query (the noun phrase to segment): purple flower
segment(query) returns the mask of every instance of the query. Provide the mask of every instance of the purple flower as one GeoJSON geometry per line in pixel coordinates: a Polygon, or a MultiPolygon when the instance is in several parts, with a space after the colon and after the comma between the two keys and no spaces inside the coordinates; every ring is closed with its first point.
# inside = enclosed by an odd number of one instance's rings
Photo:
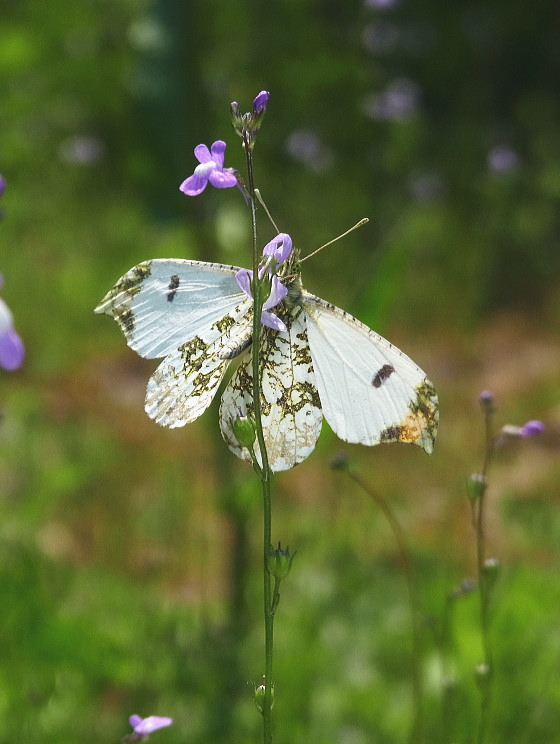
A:
{"type": "MultiPolygon", "coordinates": [[[[15,330],[13,324],[13,315],[4,301],[0,298],[0,367],[7,371],[13,371],[17,369],[22,365],[25,354],[23,342],[15,330]]],[[[2,283],[2,278],[0,274],[0,287],[2,283]]]]}
{"type": "Polygon", "coordinates": [[[270,92],[262,90],[256,97],[253,102],[253,111],[254,115],[258,115],[266,111],[266,106],[270,96],[270,92]]]}
{"type": "Polygon", "coordinates": [[[199,194],[205,189],[208,182],[216,188],[227,188],[239,185],[237,179],[232,169],[224,169],[224,155],[226,146],[225,142],[219,140],[213,143],[210,150],[203,143],[194,148],[194,153],[200,164],[195,169],[193,175],[186,179],[179,187],[182,192],[189,196],[195,196],[199,194]]]}
{"type": "Polygon", "coordinates": [[[497,440],[498,444],[502,443],[506,437],[513,437],[526,439],[541,435],[544,431],[545,427],[541,421],[537,420],[530,420],[522,426],[509,425],[504,425],[501,430],[502,437],[497,440]]]}
{"type": "MultiPolygon", "coordinates": [[[[286,331],[287,327],[276,315],[267,311],[279,304],[286,296],[288,292],[287,288],[282,284],[276,275],[273,275],[271,281],[271,290],[268,298],[263,304],[261,318],[262,324],[275,330],[280,331],[286,331]]],[[[253,275],[253,271],[246,269],[242,269],[235,274],[237,282],[241,289],[251,298],[253,298],[250,285],[253,275]]]]}
{"type": "Polygon", "coordinates": [[[276,260],[276,267],[282,263],[291,255],[292,249],[292,241],[290,235],[283,233],[279,233],[274,239],[267,243],[263,250],[263,256],[270,256],[276,260]]]}
{"type": "Polygon", "coordinates": [[[172,719],[168,717],[152,716],[143,719],[137,714],[130,716],[129,722],[133,729],[132,739],[140,740],[146,737],[153,732],[161,728],[169,726],[173,723],[172,719]]]}
{"type": "Polygon", "coordinates": [[[2,196],[5,190],[5,188],[6,186],[4,177],[0,174],[0,196],[2,196]]]}
{"type": "MultiPolygon", "coordinates": [[[[288,290],[281,282],[273,271],[290,256],[292,249],[292,239],[287,233],[279,233],[275,238],[267,243],[263,250],[263,257],[267,257],[259,268],[258,277],[261,281],[265,273],[269,275],[271,282],[270,293],[262,308],[261,322],[266,326],[279,331],[286,331],[286,325],[274,314],[267,311],[276,306],[286,297],[288,290]],[[275,262],[271,269],[271,261],[275,262]]],[[[240,269],[236,275],[236,282],[249,298],[254,299],[251,290],[251,283],[253,276],[253,271],[246,269],[240,269]]]]}
{"type": "Polygon", "coordinates": [[[545,427],[542,421],[536,420],[532,420],[525,423],[520,429],[519,436],[523,438],[529,438],[535,436],[541,435],[544,431],[545,427]]]}

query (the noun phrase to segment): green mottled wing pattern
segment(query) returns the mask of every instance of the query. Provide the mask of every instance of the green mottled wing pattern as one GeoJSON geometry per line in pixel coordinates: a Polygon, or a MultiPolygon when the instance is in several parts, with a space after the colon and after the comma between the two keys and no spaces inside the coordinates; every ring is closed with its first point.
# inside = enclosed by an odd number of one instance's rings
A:
{"type": "MultiPolygon", "coordinates": [[[[304,313],[301,305],[278,313],[288,328],[285,332],[274,331],[268,328],[263,328],[260,359],[261,383],[261,406],[263,429],[269,463],[273,471],[287,470],[305,459],[314,448],[321,430],[322,414],[309,350],[304,313]]],[[[243,459],[250,461],[249,452],[238,443],[233,433],[231,423],[238,415],[253,415],[252,378],[252,349],[243,356],[235,373],[223,393],[220,411],[220,425],[224,439],[234,454],[243,459]]],[[[258,443],[254,443],[258,461],[262,462],[258,443]]]]}

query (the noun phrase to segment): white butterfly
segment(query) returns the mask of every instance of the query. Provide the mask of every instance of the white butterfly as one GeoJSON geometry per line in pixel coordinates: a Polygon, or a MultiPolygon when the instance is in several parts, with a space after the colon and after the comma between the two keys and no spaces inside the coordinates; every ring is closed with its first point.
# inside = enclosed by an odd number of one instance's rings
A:
{"type": "MultiPolygon", "coordinates": [[[[275,311],[286,330],[263,326],[259,368],[261,372],[261,415],[269,462],[273,472],[289,469],[306,458],[313,450],[321,430],[323,415],[333,430],[344,441],[369,445],[396,441],[418,444],[428,453],[432,452],[438,424],[437,396],[425,373],[397,348],[344,311],[302,289],[297,258],[293,253],[277,273],[289,293],[275,311]]],[[[148,382],[145,409],[149,416],[164,427],[179,427],[196,419],[208,407],[231,361],[239,356],[239,364],[223,393],[220,410],[220,427],[227,445],[238,457],[250,461],[250,453],[236,440],[231,423],[239,416],[252,415],[252,346],[253,302],[237,282],[238,267],[180,259],[155,259],[139,264],[124,275],[96,308],[96,312],[111,315],[118,322],[130,347],[145,358],[165,357],[148,382]]]]}

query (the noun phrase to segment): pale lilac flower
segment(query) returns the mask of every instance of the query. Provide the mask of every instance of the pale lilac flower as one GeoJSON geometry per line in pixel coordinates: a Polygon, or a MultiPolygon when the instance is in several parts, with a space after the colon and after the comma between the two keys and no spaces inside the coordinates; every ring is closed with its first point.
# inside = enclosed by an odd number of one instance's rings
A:
{"type": "MultiPolygon", "coordinates": [[[[12,313],[4,301],[0,298],[0,367],[7,371],[13,371],[17,369],[22,365],[25,354],[23,342],[20,337],[14,329],[12,313]]],[[[2,278],[0,274],[0,287],[2,283],[2,278]]]]}
{"type": "MultiPolygon", "coordinates": [[[[282,331],[286,331],[287,327],[276,315],[267,311],[279,304],[286,296],[288,292],[287,288],[282,284],[276,275],[273,275],[271,281],[271,290],[268,298],[263,304],[261,318],[262,324],[275,330],[282,331]]],[[[253,271],[246,269],[240,269],[236,275],[236,280],[238,284],[248,297],[253,298],[250,285],[253,275],[253,271]]]]}
{"type": "Polygon", "coordinates": [[[194,153],[200,164],[195,169],[193,175],[186,179],[179,187],[182,192],[189,196],[196,196],[203,191],[208,183],[217,188],[227,188],[239,185],[234,171],[228,168],[224,169],[224,155],[226,146],[225,142],[219,140],[213,143],[210,150],[203,143],[194,148],[194,153]]]}
{"type": "Polygon", "coordinates": [[[292,241],[290,236],[285,233],[279,233],[275,238],[265,245],[263,252],[263,256],[270,256],[276,260],[276,267],[282,263],[291,255],[292,249],[292,241]]]}
{"type": "MultiPolygon", "coordinates": [[[[267,272],[271,280],[271,288],[270,293],[262,308],[261,322],[266,326],[279,331],[286,331],[286,326],[276,315],[267,311],[278,305],[286,296],[288,291],[271,269],[270,264],[273,259],[275,263],[274,269],[288,258],[292,251],[292,239],[287,233],[279,233],[276,237],[267,243],[263,250],[263,255],[266,259],[259,268],[258,277],[260,281],[267,272]]],[[[246,269],[241,269],[236,274],[236,281],[245,294],[252,299],[251,286],[251,281],[253,277],[253,271],[246,269]]]]}
{"type": "Polygon", "coordinates": [[[129,721],[134,730],[131,738],[135,740],[141,740],[157,730],[171,725],[173,721],[170,717],[151,716],[143,719],[137,714],[130,716],[129,721]]]}

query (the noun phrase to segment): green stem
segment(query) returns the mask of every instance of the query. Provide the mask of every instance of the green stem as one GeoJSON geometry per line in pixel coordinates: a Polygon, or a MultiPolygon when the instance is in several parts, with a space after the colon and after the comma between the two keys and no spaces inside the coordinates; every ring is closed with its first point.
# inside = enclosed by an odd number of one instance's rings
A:
{"type": "Polygon", "coordinates": [[[262,425],[261,412],[260,344],[262,332],[261,314],[264,301],[258,276],[260,255],[257,242],[256,203],[251,145],[244,137],[244,147],[246,155],[251,215],[253,247],[253,279],[252,286],[254,305],[252,353],[252,380],[253,410],[261,460],[260,464],[253,462],[261,480],[263,501],[263,585],[265,648],[265,673],[264,677],[265,691],[262,711],[263,721],[263,744],[272,744],[271,716],[273,679],[272,674],[273,652],[273,628],[274,614],[272,604],[272,595],[271,576],[266,565],[271,543],[271,481],[272,473],[270,469],[262,425]]]}
{"type": "Polygon", "coordinates": [[[491,407],[486,407],[485,412],[485,450],[481,478],[483,486],[476,502],[474,515],[475,521],[477,561],[477,578],[480,606],[480,619],[483,654],[483,668],[480,673],[479,683],[481,698],[480,720],[477,740],[478,744],[483,744],[485,739],[488,714],[490,702],[493,668],[488,630],[489,588],[488,579],[485,568],[485,498],[487,490],[487,480],[494,450],[494,442],[492,412],[491,407]]]}

